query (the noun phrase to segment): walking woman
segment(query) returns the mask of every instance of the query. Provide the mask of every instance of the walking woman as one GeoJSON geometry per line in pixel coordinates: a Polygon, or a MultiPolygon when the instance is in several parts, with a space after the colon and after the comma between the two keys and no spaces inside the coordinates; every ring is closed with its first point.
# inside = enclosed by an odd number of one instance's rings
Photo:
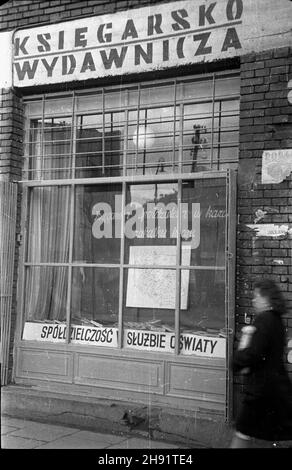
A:
{"type": "Polygon", "coordinates": [[[282,294],[275,282],[268,280],[262,280],[255,284],[253,299],[253,305],[255,312],[255,318],[253,324],[249,328],[250,337],[245,339],[245,344],[241,344],[235,354],[233,366],[234,372],[244,374],[244,393],[242,406],[237,419],[235,432],[230,448],[245,448],[250,447],[251,437],[271,441],[288,440],[292,439],[292,386],[283,362],[286,341],[285,330],[281,317],[286,311],[285,302],[282,294]]]}

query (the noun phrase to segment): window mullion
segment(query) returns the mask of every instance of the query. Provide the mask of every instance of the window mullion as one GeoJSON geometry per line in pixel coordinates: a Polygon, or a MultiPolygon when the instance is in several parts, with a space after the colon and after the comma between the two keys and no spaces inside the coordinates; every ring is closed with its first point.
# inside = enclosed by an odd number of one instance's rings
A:
{"type": "Polygon", "coordinates": [[[174,80],[174,115],[173,134],[173,146],[172,165],[172,170],[174,173],[175,169],[175,164],[176,140],[176,110],[177,92],[177,80],[174,80]]]}
{"type": "Polygon", "coordinates": [[[72,160],[71,175],[73,179],[76,177],[76,142],[77,128],[77,124],[75,108],[76,99],[75,96],[75,92],[73,92],[72,99],[72,115],[71,130],[70,143],[70,147],[69,154],[72,160]]]}
{"type": "Polygon", "coordinates": [[[75,198],[75,185],[71,185],[69,189],[70,212],[69,213],[69,249],[68,280],[67,300],[66,309],[66,322],[67,326],[66,339],[66,343],[70,343],[71,319],[71,312],[72,290],[72,269],[73,249],[74,227],[74,221],[75,201],[74,196],[75,198]]]}
{"type": "Polygon", "coordinates": [[[183,156],[183,137],[184,127],[183,123],[184,111],[184,105],[182,104],[180,104],[180,118],[179,137],[179,158],[178,167],[179,165],[178,172],[181,173],[182,173],[183,167],[182,168],[183,156]]]}
{"type": "Polygon", "coordinates": [[[137,169],[138,155],[139,145],[138,147],[139,137],[139,127],[140,113],[140,109],[141,91],[141,87],[139,83],[138,90],[138,94],[137,113],[137,124],[136,141],[135,160],[135,174],[137,174],[137,169]]]}
{"type": "Polygon", "coordinates": [[[124,281],[124,269],[123,262],[124,264],[125,241],[125,232],[124,228],[125,222],[125,213],[126,191],[126,184],[127,183],[123,182],[122,189],[122,194],[121,217],[121,231],[120,238],[121,242],[120,247],[120,265],[119,272],[120,270],[119,285],[119,295],[118,330],[119,334],[118,335],[118,346],[120,349],[123,345],[123,303],[124,281]]]}
{"type": "Polygon", "coordinates": [[[44,155],[44,131],[45,109],[45,95],[43,95],[42,98],[42,109],[41,126],[40,139],[41,161],[39,167],[41,168],[38,176],[37,167],[39,165],[36,165],[36,171],[37,179],[42,180],[43,180],[43,175],[44,155]]]}
{"type": "Polygon", "coordinates": [[[180,326],[179,322],[180,318],[181,289],[181,271],[180,267],[181,263],[181,210],[182,188],[182,181],[180,178],[178,181],[178,187],[177,210],[177,239],[176,262],[176,282],[175,305],[175,354],[178,355],[179,353],[179,347],[180,343],[179,339],[180,335],[180,326]]]}

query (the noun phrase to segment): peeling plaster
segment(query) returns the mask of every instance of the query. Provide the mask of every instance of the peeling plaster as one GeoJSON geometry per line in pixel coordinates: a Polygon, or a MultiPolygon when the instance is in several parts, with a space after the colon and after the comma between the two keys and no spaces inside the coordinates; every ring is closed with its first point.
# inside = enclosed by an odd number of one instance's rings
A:
{"type": "Polygon", "coordinates": [[[273,263],[275,263],[279,265],[284,265],[284,261],[283,260],[275,259],[274,258],[273,263]]]}
{"type": "Polygon", "coordinates": [[[246,226],[251,229],[256,231],[256,237],[266,236],[271,237],[287,237],[288,235],[292,235],[292,226],[287,225],[265,224],[247,224],[246,226]]]}
{"type": "Polygon", "coordinates": [[[255,214],[256,218],[255,216],[254,222],[255,224],[262,219],[263,219],[268,212],[266,211],[264,211],[260,209],[259,209],[257,210],[256,210],[255,214]]]}

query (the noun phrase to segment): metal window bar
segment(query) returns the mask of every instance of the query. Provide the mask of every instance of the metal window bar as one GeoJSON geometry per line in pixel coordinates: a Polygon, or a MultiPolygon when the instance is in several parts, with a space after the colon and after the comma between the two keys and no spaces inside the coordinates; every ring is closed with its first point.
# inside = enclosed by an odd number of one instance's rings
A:
{"type": "Polygon", "coordinates": [[[179,355],[180,351],[180,340],[179,342],[180,334],[180,314],[181,292],[181,272],[180,268],[181,264],[181,211],[182,189],[182,181],[180,178],[178,181],[178,199],[177,204],[178,202],[177,217],[177,236],[176,259],[176,280],[175,303],[175,355],[179,355]]]}
{"type": "MultiPolygon", "coordinates": [[[[213,163],[214,157],[214,137],[215,133],[214,122],[215,115],[214,111],[215,99],[215,81],[216,83],[215,75],[213,75],[212,102],[213,110],[212,114],[211,143],[211,168],[213,163]]],[[[193,98],[191,100],[184,98],[177,99],[177,94],[178,88],[183,82],[176,83],[176,84],[172,81],[176,96],[170,101],[167,102],[167,105],[173,104],[173,99],[178,103],[181,102],[185,103],[190,102],[203,102],[202,99],[198,101],[193,98]]],[[[174,106],[174,113],[175,117],[174,124],[174,133],[173,137],[172,146],[173,157],[175,161],[175,156],[176,118],[176,106],[174,106]]],[[[139,150],[137,145],[139,137],[138,135],[139,129],[139,121],[137,118],[137,136],[135,154],[135,169],[137,169],[137,159],[139,150]]],[[[137,111],[138,115],[140,114],[141,90],[139,85],[138,90],[138,103],[134,107],[137,111]]],[[[45,110],[43,105],[42,110],[42,127],[41,138],[44,142],[44,118],[45,118],[44,114],[45,110]]],[[[157,146],[153,148],[153,151],[162,152],[162,151],[166,152],[169,150],[163,146],[157,146]]],[[[168,133],[164,131],[157,131],[157,135],[163,137],[163,136],[167,137],[168,133]]],[[[44,154],[44,146],[42,141],[42,157],[43,161],[50,156],[44,154]]],[[[229,128],[221,129],[220,132],[229,132],[233,130],[229,128]]],[[[48,174],[47,169],[42,164],[43,174],[48,174]]],[[[105,122],[104,124],[105,117],[104,113],[106,110],[104,108],[103,116],[103,127],[105,127],[105,122]]],[[[186,119],[191,119],[195,118],[195,114],[186,117],[186,119]]],[[[104,95],[105,89],[103,89],[103,109],[105,106],[104,99],[104,95]]],[[[148,120],[156,124],[159,121],[154,119],[148,120]]],[[[150,102],[149,107],[157,107],[157,103],[153,106],[150,102]]],[[[105,155],[104,142],[103,144],[103,158],[105,155]]],[[[226,100],[230,99],[232,95],[224,97],[226,100]]],[[[182,116],[180,116],[180,127],[182,124],[182,116]]],[[[32,155],[28,158],[38,158],[32,155]]],[[[43,95],[43,101],[47,98],[43,95]]],[[[230,146],[231,142],[230,142],[225,146],[230,146]]],[[[233,126],[233,129],[237,129],[238,127],[233,126]]],[[[55,141],[62,141],[62,139],[58,139],[55,141]]],[[[207,98],[207,101],[210,101],[210,98],[207,98]]],[[[174,162],[172,162],[172,167],[174,166],[174,162]]],[[[128,119],[128,126],[130,122],[128,119]]],[[[234,144],[238,144],[235,141],[234,144]]],[[[103,135],[102,140],[105,136],[103,135]]],[[[238,112],[236,114],[238,117],[238,112]]],[[[53,155],[56,157],[58,155],[53,155]]],[[[127,88],[124,90],[128,90],[127,88]]],[[[204,115],[201,116],[204,117],[204,115]]],[[[94,138],[91,139],[94,140],[94,138]]]]}
{"type": "Polygon", "coordinates": [[[135,173],[137,173],[138,152],[139,133],[139,129],[140,111],[141,91],[141,86],[139,83],[138,88],[138,93],[137,112],[137,125],[136,129],[137,129],[136,143],[135,162],[135,173]]]}
{"type": "Polygon", "coordinates": [[[125,222],[125,216],[126,194],[126,183],[124,182],[122,186],[122,202],[121,225],[121,237],[120,254],[119,277],[119,310],[118,315],[119,313],[118,322],[118,347],[121,348],[123,347],[123,334],[122,336],[123,328],[123,299],[124,277],[124,264],[125,242],[125,236],[124,232],[125,222]]]}
{"type": "Polygon", "coordinates": [[[172,168],[173,173],[175,170],[175,165],[176,147],[176,109],[177,103],[176,105],[177,91],[177,82],[175,79],[173,84],[174,90],[174,100],[173,98],[174,104],[173,123],[173,149],[172,168]]]}

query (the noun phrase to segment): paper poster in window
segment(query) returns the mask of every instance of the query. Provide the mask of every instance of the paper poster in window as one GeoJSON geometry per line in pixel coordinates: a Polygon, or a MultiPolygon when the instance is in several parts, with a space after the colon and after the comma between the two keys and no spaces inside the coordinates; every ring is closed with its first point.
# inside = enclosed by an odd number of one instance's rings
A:
{"type": "MultiPolygon", "coordinates": [[[[175,308],[176,276],[176,269],[151,269],[138,269],[130,268],[128,272],[128,282],[126,302],[126,307],[173,309],[175,308]]],[[[148,265],[159,266],[164,265],[176,267],[176,257],[177,247],[173,245],[165,246],[134,246],[130,247],[130,255],[129,264],[134,265],[148,265]]],[[[182,270],[181,275],[181,309],[187,309],[188,300],[189,278],[189,270],[182,270]]],[[[181,263],[186,266],[190,266],[191,249],[190,245],[183,245],[181,263]]]]}

